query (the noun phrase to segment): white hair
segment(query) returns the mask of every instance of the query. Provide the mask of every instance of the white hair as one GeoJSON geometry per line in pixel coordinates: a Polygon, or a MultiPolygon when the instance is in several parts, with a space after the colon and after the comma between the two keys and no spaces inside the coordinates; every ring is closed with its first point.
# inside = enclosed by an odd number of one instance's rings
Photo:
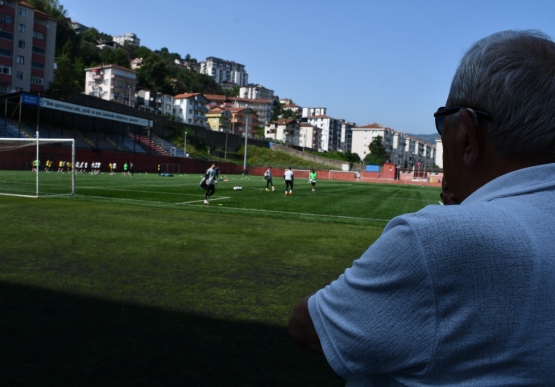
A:
{"type": "Polygon", "coordinates": [[[492,121],[479,121],[493,147],[505,157],[510,159],[515,158],[532,157],[551,162],[555,161],[555,44],[549,36],[538,30],[516,31],[509,30],[493,34],[475,43],[463,56],[453,79],[448,99],[448,106],[460,105],[486,111],[493,117],[492,121]]]}

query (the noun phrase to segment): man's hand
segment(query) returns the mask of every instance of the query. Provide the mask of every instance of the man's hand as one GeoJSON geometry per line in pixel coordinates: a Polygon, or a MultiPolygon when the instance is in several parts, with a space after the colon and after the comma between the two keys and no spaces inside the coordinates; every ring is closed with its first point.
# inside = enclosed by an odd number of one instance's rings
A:
{"type": "Polygon", "coordinates": [[[291,337],[297,345],[303,348],[307,348],[312,351],[323,355],[323,350],[308,309],[308,300],[314,293],[304,297],[304,298],[296,304],[293,310],[289,321],[288,328],[291,337]]]}

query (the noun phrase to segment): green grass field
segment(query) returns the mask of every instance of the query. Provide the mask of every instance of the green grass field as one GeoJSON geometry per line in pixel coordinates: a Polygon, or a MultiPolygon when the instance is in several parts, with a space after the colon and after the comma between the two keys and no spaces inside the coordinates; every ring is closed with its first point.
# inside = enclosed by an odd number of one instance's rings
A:
{"type": "MultiPolygon", "coordinates": [[[[263,177],[228,176],[229,182],[219,181],[210,205],[203,204],[204,193],[199,187],[200,175],[177,175],[173,177],[139,174],[132,177],[84,174],[76,176],[76,195],[33,199],[0,195],[0,281],[2,306],[0,360],[1,386],[341,386],[345,383],[332,372],[324,358],[296,348],[289,339],[286,326],[292,306],[305,295],[337,278],[379,236],[388,220],[397,215],[418,210],[429,204],[438,204],[439,188],[319,181],[314,195],[306,179],[297,179],[293,196],[283,196],[284,182],[275,178],[276,192],[266,192],[263,177]],[[233,186],[242,186],[242,191],[234,191],[233,186]]],[[[0,190],[34,184],[31,172],[1,172],[0,190]]],[[[41,173],[41,188],[52,193],[67,185],[67,175],[41,173]]]]}

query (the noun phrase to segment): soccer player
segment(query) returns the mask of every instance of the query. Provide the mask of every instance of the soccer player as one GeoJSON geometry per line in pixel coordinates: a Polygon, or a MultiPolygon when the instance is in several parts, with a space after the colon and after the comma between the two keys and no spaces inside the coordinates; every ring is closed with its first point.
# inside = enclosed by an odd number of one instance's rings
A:
{"type": "Polygon", "coordinates": [[[128,172],[128,166],[127,162],[125,162],[123,168],[123,175],[126,176],[127,176],[128,172]]]}
{"type": "Polygon", "coordinates": [[[114,162],[112,165],[113,170],[113,174],[116,175],[117,173],[117,163],[114,162]]]}
{"type": "Polygon", "coordinates": [[[272,187],[272,191],[275,191],[275,187],[273,185],[272,178],[271,167],[268,167],[267,171],[265,172],[264,177],[266,180],[267,181],[266,186],[266,191],[269,191],[269,188],[267,187],[271,186],[272,187]]]}
{"type": "Polygon", "coordinates": [[[205,175],[206,179],[206,193],[205,197],[204,204],[210,204],[209,200],[209,197],[215,193],[215,177],[217,173],[216,166],[215,164],[212,164],[210,168],[207,170],[205,175]]]}
{"type": "Polygon", "coordinates": [[[129,169],[129,174],[132,178],[133,176],[134,170],[134,166],[133,162],[130,162],[129,169]]]}
{"type": "Polygon", "coordinates": [[[313,168],[309,174],[309,182],[311,183],[312,187],[312,193],[315,193],[315,188],[316,184],[317,174],[313,168]]]}
{"type": "Polygon", "coordinates": [[[290,166],[289,168],[285,170],[284,176],[284,180],[286,185],[285,192],[285,196],[287,196],[289,189],[289,195],[293,195],[293,188],[294,174],[290,166]]]}

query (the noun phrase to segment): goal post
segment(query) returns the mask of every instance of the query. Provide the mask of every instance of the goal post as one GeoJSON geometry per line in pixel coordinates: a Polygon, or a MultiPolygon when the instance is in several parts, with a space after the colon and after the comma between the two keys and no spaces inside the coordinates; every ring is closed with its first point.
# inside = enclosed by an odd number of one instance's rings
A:
{"type": "Polygon", "coordinates": [[[161,173],[165,174],[176,175],[180,174],[180,164],[170,163],[162,163],[164,164],[160,164],[161,169],[161,173]]]}
{"type": "Polygon", "coordinates": [[[304,178],[308,179],[309,177],[310,170],[294,169],[292,169],[293,173],[295,178],[304,178]]]}
{"type": "Polygon", "coordinates": [[[69,195],[75,195],[75,139],[68,139],[0,138],[0,195],[31,197],[69,195]]]}

